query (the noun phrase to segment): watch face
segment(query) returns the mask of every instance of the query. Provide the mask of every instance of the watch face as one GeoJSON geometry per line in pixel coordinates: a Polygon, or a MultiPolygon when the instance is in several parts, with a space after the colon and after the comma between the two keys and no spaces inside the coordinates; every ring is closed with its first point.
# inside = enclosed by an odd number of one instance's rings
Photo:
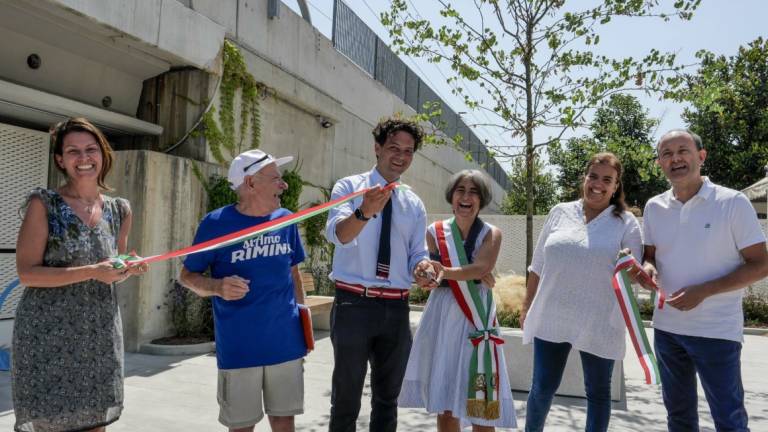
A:
{"type": "Polygon", "coordinates": [[[356,218],[360,220],[365,221],[369,220],[369,218],[365,217],[360,209],[361,208],[356,208],[354,212],[356,218]]]}

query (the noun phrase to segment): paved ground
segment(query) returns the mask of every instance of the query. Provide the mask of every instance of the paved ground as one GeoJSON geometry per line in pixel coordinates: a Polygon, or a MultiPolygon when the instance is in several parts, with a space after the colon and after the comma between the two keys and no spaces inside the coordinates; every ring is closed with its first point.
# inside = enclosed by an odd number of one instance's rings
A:
{"type": "MultiPolygon", "coordinates": [[[[216,384],[216,364],[214,355],[170,357],[128,354],[126,358],[125,410],[121,419],[108,429],[113,432],[122,431],[140,432],[173,431],[195,432],[223,430],[217,423],[216,384]]],[[[645,385],[637,361],[628,355],[624,363],[626,376],[627,404],[615,404],[611,421],[610,431],[639,431],[648,432],[665,430],[665,413],[658,388],[645,385]]],[[[309,355],[305,367],[306,413],[297,417],[297,431],[327,431],[332,361],[332,349],[327,332],[319,332],[317,338],[316,351],[309,355]]],[[[753,432],[768,431],[768,336],[746,336],[743,354],[743,370],[748,410],[753,432]]],[[[547,422],[547,431],[576,431],[584,429],[585,405],[581,398],[556,398],[547,422]]],[[[436,430],[434,417],[416,409],[400,409],[399,431],[425,431],[436,430]]],[[[14,419],[10,394],[10,378],[8,372],[0,372],[0,431],[12,430],[14,419]]],[[[358,431],[367,430],[370,408],[370,389],[366,387],[361,415],[358,424],[358,431]]],[[[714,431],[703,394],[700,389],[700,412],[702,420],[702,431],[714,431]]],[[[526,393],[515,394],[519,425],[523,425],[526,393]]],[[[259,431],[269,431],[268,425],[263,422],[255,428],[259,431]]]]}

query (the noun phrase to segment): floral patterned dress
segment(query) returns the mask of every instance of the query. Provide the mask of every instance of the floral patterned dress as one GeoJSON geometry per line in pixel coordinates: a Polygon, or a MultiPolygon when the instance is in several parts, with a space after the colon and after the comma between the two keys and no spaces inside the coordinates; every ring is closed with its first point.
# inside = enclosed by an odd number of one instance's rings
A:
{"type": "MultiPolygon", "coordinates": [[[[13,337],[12,374],[13,398],[16,421],[15,430],[21,432],[78,431],[110,424],[119,418],[123,405],[123,348],[122,325],[114,286],[93,279],[56,288],[26,288],[16,312],[13,337]]],[[[43,265],[51,267],[67,267],[89,265],[117,255],[117,240],[122,222],[129,209],[127,200],[103,196],[102,219],[93,227],[89,227],[76,216],[72,209],[56,191],[35,188],[29,195],[27,202],[33,197],[41,198],[47,210],[49,232],[43,265]]]]}

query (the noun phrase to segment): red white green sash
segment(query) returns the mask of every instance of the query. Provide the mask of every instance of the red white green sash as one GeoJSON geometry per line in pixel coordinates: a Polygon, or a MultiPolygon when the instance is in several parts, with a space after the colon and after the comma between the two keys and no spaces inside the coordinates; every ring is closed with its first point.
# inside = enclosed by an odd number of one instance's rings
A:
{"type": "MultiPolygon", "coordinates": [[[[613,287],[632,343],[644,373],[647,384],[660,384],[660,377],[657,362],[647,337],[631,285],[631,281],[628,274],[628,269],[639,265],[631,255],[620,254],[616,264],[613,279],[613,287]]],[[[659,308],[663,307],[663,292],[660,296],[661,301],[659,308]]]]}
{"type": "MultiPolygon", "coordinates": [[[[448,280],[454,297],[463,313],[476,330],[470,332],[469,339],[474,348],[469,367],[467,405],[467,414],[471,417],[489,419],[496,419],[500,417],[498,369],[506,365],[499,365],[498,345],[505,343],[499,335],[496,319],[496,310],[491,290],[482,298],[479,288],[472,280],[462,281],[448,280]]],[[[469,264],[464,248],[460,232],[453,218],[435,223],[435,233],[436,241],[443,265],[451,268],[469,264]]]]}

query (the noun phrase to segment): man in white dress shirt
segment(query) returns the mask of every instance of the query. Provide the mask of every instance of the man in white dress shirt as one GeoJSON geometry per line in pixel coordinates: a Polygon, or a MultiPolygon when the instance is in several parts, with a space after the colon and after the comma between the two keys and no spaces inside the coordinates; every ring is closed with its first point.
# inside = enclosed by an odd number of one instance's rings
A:
{"type": "Polygon", "coordinates": [[[408,298],[409,289],[414,279],[420,286],[428,286],[434,282],[424,275],[435,271],[429,261],[425,238],[426,228],[426,211],[420,198],[411,190],[384,190],[381,186],[397,181],[408,168],[423,139],[423,132],[417,124],[402,119],[392,118],[380,122],[373,131],[377,164],[371,171],[343,178],[333,188],[332,199],[369,187],[375,188],[362,196],[329,212],[325,235],[335,246],[331,278],[335,281],[336,292],[331,321],[331,339],[334,349],[334,367],[332,383],[330,431],[355,431],[368,361],[371,365],[372,412],[370,422],[370,431],[395,431],[397,424],[397,401],[406,367],[411,344],[408,298]]]}

